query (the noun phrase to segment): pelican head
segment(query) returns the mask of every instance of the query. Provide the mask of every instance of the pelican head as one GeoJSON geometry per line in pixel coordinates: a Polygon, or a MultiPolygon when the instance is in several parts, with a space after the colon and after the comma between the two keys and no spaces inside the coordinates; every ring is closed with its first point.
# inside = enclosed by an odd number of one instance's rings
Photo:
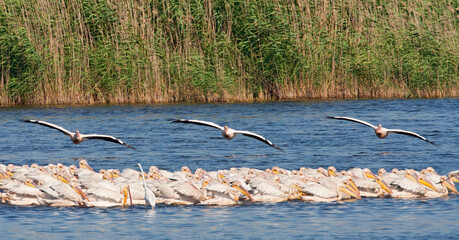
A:
{"type": "Polygon", "coordinates": [[[424,175],[420,175],[418,178],[420,184],[424,185],[425,186],[430,188],[436,192],[440,192],[438,190],[431,182],[424,178],[424,175]]]}
{"type": "Polygon", "coordinates": [[[96,172],[91,168],[93,167],[90,167],[86,160],[80,160],[79,165],[80,168],[85,168],[91,170],[92,172],[96,172]]]}
{"type": "Polygon", "coordinates": [[[387,137],[388,133],[386,130],[386,129],[383,128],[381,124],[378,124],[378,126],[375,130],[376,135],[380,138],[384,138],[387,137]]]}
{"type": "Polygon", "coordinates": [[[437,174],[438,176],[438,174],[433,167],[427,167],[426,169],[428,173],[430,173],[437,174]]]}
{"type": "Polygon", "coordinates": [[[329,166],[327,170],[327,171],[329,177],[335,176],[337,175],[337,171],[335,167],[333,166],[329,166]]]}
{"type": "Polygon", "coordinates": [[[451,178],[449,178],[446,176],[441,176],[440,180],[441,184],[447,188],[450,192],[454,193],[459,194],[459,193],[454,184],[451,178]]]}
{"type": "Polygon", "coordinates": [[[378,175],[377,177],[376,175],[376,182],[380,185],[383,190],[390,194],[393,193],[388,184],[384,181],[382,177],[378,175]]]}
{"type": "Polygon", "coordinates": [[[375,179],[376,177],[376,175],[372,173],[370,169],[366,168],[364,168],[363,171],[364,175],[366,178],[375,179]]]}

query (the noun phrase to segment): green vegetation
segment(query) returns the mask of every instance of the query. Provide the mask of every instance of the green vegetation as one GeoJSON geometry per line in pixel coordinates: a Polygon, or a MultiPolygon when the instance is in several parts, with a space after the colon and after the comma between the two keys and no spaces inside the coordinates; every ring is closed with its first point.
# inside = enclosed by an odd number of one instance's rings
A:
{"type": "Polygon", "coordinates": [[[428,97],[457,97],[459,87],[458,74],[458,39],[459,7],[455,1],[403,0],[373,1],[353,0],[275,0],[242,1],[238,0],[130,0],[1,0],[0,5],[0,105],[23,104],[145,103],[187,101],[246,101],[313,98],[428,97]]]}

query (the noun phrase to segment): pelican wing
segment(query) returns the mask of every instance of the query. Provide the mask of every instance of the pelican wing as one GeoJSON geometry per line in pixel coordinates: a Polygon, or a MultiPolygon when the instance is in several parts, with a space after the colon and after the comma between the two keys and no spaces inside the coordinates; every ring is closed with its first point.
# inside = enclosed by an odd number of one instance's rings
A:
{"type": "Polygon", "coordinates": [[[379,189],[380,187],[381,186],[377,183],[370,180],[364,179],[355,179],[353,181],[358,188],[373,189],[379,189]]]}
{"type": "Polygon", "coordinates": [[[394,185],[399,187],[408,192],[418,194],[424,194],[426,191],[426,189],[420,184],[419,183],[405,177],[393,181],[391,185],[394,185]]]}
{"type": "Polygon", "coordinates": [[[245,136],[253,138],[263,142],[281,151],[285,151],[279,147],[275,145],[270,141],[262,136],[252,132],[248,131],[236,131],[233,133],[237,134],[241,134],[245,136]]]}
{"type": "Polygon", "coordinates": [[[47,127],[56,129],[60,131],[64,134],[71,137],[73,133],[60,126],[47,122],[43,121],[35,120],[24,120],[24,122],[28,122],[37,124],[42,125],[47,127]]]}
{"type": "Polygon", "coordinates": [[[374,129],[377,129],[377,127],[365,121],[353,118],[347,117],[331,116],[328,117],[328,118],[340,120],[345,120],[359,123],[370,127],[374,129]]]}
{"type": "Polygon", "coordinates": [[[435,145],[436,144],[430,141],[424,137],[414,132],[398,129],[387,129],[388,132],[400,134],[416,137],[423,140],[435,145]]]}
{"type": "Polygon", "coordinates": [[[121,202],[121,198],[122,200],[124,196],[120,193],[117,191],[113,191],[113,190],[101,187],[97,187],[95,188],[91,188],[87,190],[87,194],[99,199],[101,198],[108,201],[121,202]]]}
{"type": "Polygon", "coordinates": [[[249,185],[252,187],[257,189],[259,194],[265,195],[279,197],[285,197],[286,195],[285,193],[280,190],[278,184],[272,181],[259,177],[257,177],[250,180],[249,185]]]}
{"type": "Polygon", "coordinates": [[[177,119],[175,120],[171,120],[173,124],[174,123],[178,123],[193,124],[207,126],[215,128],[221,130],[225,129],[221,126],[212,122],[197,120],[181,119],[177,119]]]}
{"type": "Polygon", "coordinates": [[[207,190],[209,191],[221,193],[226,194],[234,194],[236,195],[240,193],[237,189],[234,188],[227,185],[216,182],[212,182],[207,186],[207,190]]]}
{"type": "Polygon", "coordinates": [[[179,181],[172,185],[172,186],[175,191],[180,194],[190,198],[194,200],[201,201],[207,200],[204,194],[204,193],[191,183],[189,182],[183,182],[179,181]]]}
{"type": "Polygon", "coordinates": [[[303,184],[299,187],[303,190],[302,191],[308,194],[322,198],[332,198],[337,197],[337,193],[322,185],[314,182],[310,182],[303,184]]]}
{"type": "Polygon", "coordinates": [[[128,147],[132,149],[137,151],[138,150],[122,141],[121,140],[109,135],[90,134],[81,134],[81,136],[85,139],[98,139],[108,141],[115,143],[117,143],[128,147]]]}

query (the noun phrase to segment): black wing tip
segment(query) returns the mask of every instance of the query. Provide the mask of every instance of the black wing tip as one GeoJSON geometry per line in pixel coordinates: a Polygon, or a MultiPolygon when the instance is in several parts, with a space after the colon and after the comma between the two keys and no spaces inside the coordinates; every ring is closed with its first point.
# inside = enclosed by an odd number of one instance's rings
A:
{"type": "Polygon", "coordinates": [[[273,144],[272,147],[273,147],[283,152],[284,152],[286,151],[281,148],[273,144]]]}
{"type": "Polygon", "coordinates": [[[183,123],[189,121],[186,119],[166,119],[172,123],[183,123]]]}
{"type": "Polygon", "coordinates": [[[126,144],[127,147],[136,151],[139,152],[137,149],[131,146],[126,144]]]}

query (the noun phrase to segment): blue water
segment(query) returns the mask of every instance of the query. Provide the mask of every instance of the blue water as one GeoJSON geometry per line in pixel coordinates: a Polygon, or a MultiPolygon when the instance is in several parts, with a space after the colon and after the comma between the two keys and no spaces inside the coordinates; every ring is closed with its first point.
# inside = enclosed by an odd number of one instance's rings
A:
{"type": "MultiPolygon", "coordinates": [[[[418,170],[432,166],[442,175],[459,168],[459,99],[438,99],[434,100],[372,100],[314,101],[238,104],[194,104],[72,107],[36,107],[0,108],[0,163],[17,165],[37,163],[41,165],[52,163],[77,164],[80,159],[86,159],[93,168],[135,168],[138,162],[145,166],[155,165],[162,169],[175,171],[186,165],[193,170],[199,167],[209,170],[226,169],[233,167],[251,167],[262,169],[277,166],[292,170],[303,166],[312,168],[334,166],[339,170],[355,167],[369,168],[375,172],[380,168],[388,170],[410,168],[418,170]],[[195,125],[173,124],[166,119],[185,118],[205,120],[242,130],[248,130],[261,134],[283,149],[283,153],[251,138],[239,136],[230,141],[221,138],[218,130],[195,125]],[[103,141],[87,141],[75,146],[66,136],[55,130],[33,124],[23,123],[20,119],[38,119],[58,124],[72,131],[113,135],[137,148],[137,152],[123,146],[103,141]],[[414,131],[435,142],[436,146],[412,137],[394,134],[385,139],[376,138],[372,129],[356,123],[326,119],[330,115],[350,116],[388,127],[414,131]]],[[[371,198],[341,203],[309,203],[298,201],[270,204],[246,204],[228,207],[190,206],[170,206],[160,205],[153,211],[140,206],[125,208],[69,208],[0,206],[0,237],[5,238],[45,239],[104,238],[138,239],[149,238],[252,239],[343,238],[348,239],[365,238],[416,238],[457,239],[459,235],[459,197],[454,195],[445,198],[420,200],[380,199],[371,198]]]]}

